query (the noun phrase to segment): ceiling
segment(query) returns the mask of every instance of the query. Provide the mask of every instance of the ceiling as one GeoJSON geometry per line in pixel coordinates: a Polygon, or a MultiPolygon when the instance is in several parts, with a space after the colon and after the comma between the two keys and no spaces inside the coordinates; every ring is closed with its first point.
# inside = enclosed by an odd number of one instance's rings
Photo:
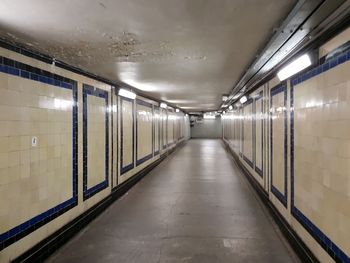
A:
{"type": "Polygon", "coordinates": [[[215,110],[220,107],[222,94],[227,94],[238,81],[250,64],[269,40],[296,3],[296,0],[175,0],[62,0],[58,1],[36,0],[29,1],[13,0],[1,0],[0,5],[0,36],[8,40],[18,42],[38,51],[112,81],[120,81],[128,84],[152,97],[166,101],[188,111],[201,111],[215,110]]]}

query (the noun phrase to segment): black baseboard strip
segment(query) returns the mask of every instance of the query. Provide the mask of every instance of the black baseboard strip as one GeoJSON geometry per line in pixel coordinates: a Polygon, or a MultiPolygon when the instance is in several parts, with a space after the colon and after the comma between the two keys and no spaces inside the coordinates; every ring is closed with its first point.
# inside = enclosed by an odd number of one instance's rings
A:
{"type": "Polygon", "coordinates": [[[64,226],[15,259],[11,262],[42,262],[52,254],[69,240],[82,229],[87,226],[90,222],[103,212],[106,208],[123,195],[133,186],[166,158],[170,154],[186,142],[182,141],[175,147],[169,150],[165,153],[157,160],[149,165],[126,181],[112,190],[111,194],[64,226]]]}
{"type": "Polygon", "coordinates": [[[309,263],[315,263],[320,262],[299,236],[291,227],[289,224],[281,214],[275,207],[269,198],[268,194],[258,182],[254,178],[252,175],[240,161],[236,154],[229,146],[224,140],[223,142],[226,148],[231,154],[235,162],[242,171],[243,173],[255,190],[265,206],[266,206],[268,210],[277,224],[279,228],[288,241],[291,246],[298,256],[301,261],[309,263]]]}

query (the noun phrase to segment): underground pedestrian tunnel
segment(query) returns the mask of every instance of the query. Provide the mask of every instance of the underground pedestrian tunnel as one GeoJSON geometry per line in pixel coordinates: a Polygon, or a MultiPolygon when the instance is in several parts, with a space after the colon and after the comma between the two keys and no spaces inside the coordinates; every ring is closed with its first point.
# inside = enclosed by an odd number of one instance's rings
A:
{"type": "Polygon", "coordinates": [[[0,262],[209,262],[350,262],[350,19],[350,0],[299,0],[173,1],[165,0],[33,1],[1,0],[0,5],[0,262]]]}

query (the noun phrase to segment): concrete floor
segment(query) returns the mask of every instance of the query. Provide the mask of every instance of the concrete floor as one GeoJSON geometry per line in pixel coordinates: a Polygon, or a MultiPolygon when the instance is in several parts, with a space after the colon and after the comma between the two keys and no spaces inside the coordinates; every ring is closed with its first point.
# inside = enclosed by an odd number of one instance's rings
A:
{"type": "Polygon", "coordinates": [[[124,196],[113,204],[101,215],[49,259],[49,262],[166,262],[196,262],[200,263],[229,262],[300,262],[279,232],[277,227],[248,183],[225,150],[220,140],[190,140],[186,145],[171,155],[136,185],[124,196]]]}

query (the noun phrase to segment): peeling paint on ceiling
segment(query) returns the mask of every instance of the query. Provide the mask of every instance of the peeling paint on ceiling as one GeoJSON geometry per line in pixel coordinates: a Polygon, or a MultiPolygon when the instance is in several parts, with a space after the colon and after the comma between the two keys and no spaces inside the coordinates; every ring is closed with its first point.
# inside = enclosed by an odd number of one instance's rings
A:
{"type": "Polygon", "coordinates": [[[63,0],[55,1],[35,0],[31,1],[9,0],[1,0],[0,5],[0,37],[24,44],[30,48],[54,57],[67,63],[108,79],[124,82],[154,97],[168,101],[175,101],[179,107],[197,110],[214,110],[219,107],[222,94],[227,94],[273,33],[273,29],[279,26],[295,4],[296,0],[234,0],[210,1],[194,0],[190,1],[180,0],[176,1],[164,0],[105,0],[97,2],[92,0],[80,1],[63,0]]]}

